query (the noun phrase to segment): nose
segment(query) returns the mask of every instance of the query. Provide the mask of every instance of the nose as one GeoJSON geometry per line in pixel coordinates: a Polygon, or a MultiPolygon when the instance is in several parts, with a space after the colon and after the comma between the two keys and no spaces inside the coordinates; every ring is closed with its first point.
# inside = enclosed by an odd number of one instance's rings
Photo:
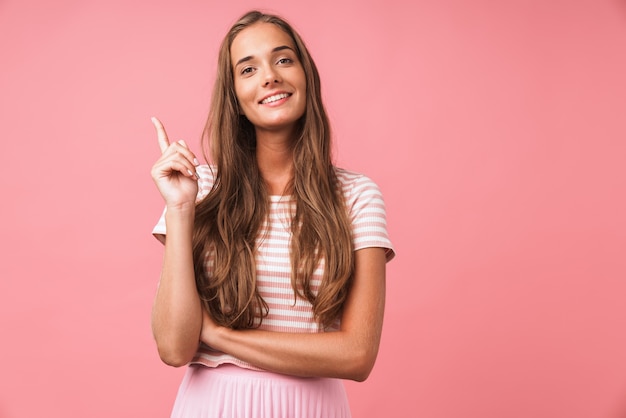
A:
{"type": "Polygon", "coordinates": [[[263,81],[263,86],[266,87],[274,83],[278,83],[280,82],[280,78],[278,74],[275,70],[275,69],[270,66],[268,66],[265,71],[263,81]]]}

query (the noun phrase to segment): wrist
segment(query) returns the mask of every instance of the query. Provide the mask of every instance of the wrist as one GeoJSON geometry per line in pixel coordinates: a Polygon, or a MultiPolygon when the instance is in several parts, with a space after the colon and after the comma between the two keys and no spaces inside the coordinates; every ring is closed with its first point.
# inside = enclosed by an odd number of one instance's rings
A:
{"type": "Polygon", "coordinates": [[[221,350],[221,339],[219,335],[221,327],[213,324],[211,326],[204,328],[203,337],[202,339],[204,343],[216,350],[221,350]]]}
{"type": "Polygon", "coordinates": [[[166,214],[169,213],[179,215],[195,215],[196,202],[183,202],[185,203],[167,204],[166,207],[166,214]]]}
{"type": "Polygon", "coordinates": [[[168,238],[179,234],[179,232],[184,232],[185,236],[191,236],[193,229],[195,217],[195,207],[171,207],[167,206],[165,214],[165,220],[168,238]]]}
{"type": "Polygon", "coordinates": [[[205,342],[211,347],[219,351],[227,353],[227,345],[228,335],[232,330],[227,327],[221,326],[216,326],[207,333],[205,342]]]}

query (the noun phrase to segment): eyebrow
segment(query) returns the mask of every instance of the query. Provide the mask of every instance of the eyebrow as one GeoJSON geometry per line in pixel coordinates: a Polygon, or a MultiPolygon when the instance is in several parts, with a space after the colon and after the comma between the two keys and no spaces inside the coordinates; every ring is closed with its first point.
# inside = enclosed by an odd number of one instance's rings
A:
{"type": "MultiPolygon", "coordinates": [[[[285,45],[284,45],[273,48],[271,52],[274,53],[283,50],[287,49],[292,51],[295,53],[294,49],[292,47],[285,45]]],[[[246,56],[237,61],[236,65],[235,63],[235,67],[236,67],[242,63],[253,59],[255,57],[253,56],[246,56]]]]}

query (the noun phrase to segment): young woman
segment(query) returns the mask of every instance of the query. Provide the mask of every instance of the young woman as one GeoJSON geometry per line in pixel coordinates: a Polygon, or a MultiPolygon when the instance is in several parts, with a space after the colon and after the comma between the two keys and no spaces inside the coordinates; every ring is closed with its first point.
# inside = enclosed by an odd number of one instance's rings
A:
{"type": "Polygon", "coordinates": [[[384,204],[378,187],[367,177],[338,168],[332,165],[329,124],[321,99],[319,73],[300,36],[282,18],[253,11],[243,16],[230,30],[220,48],[217,77],[202,147],[211,154],[211,165],[199,165],[196,156],[183,141],[170,142],[161,122],[153,118],[162,155],[152,168],[152,176],[166,203],[166,210],[153,232],[165,245],[162,273],[153,309],[153,330],[160,358],[171,366],[189,365],[174,405],[172,417],[345,417],[351,415],[341,379],[366,380],[375,362],[381,335],[385,296],[385,265],[395,254],[387,235],[384,204]]]}

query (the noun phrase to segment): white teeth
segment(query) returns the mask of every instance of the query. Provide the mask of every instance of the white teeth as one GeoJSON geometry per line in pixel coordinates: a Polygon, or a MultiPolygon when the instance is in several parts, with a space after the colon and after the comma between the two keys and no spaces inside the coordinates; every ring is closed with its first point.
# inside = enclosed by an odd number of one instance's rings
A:
{"type": "Polygon", "coordinates": [[[281,93],[269,97],[260,102],[262,103],[260,104],[265,104],[277,101],[278,100],[288,97],[289,97],[289,94],[285,93],[281,93]]]}

